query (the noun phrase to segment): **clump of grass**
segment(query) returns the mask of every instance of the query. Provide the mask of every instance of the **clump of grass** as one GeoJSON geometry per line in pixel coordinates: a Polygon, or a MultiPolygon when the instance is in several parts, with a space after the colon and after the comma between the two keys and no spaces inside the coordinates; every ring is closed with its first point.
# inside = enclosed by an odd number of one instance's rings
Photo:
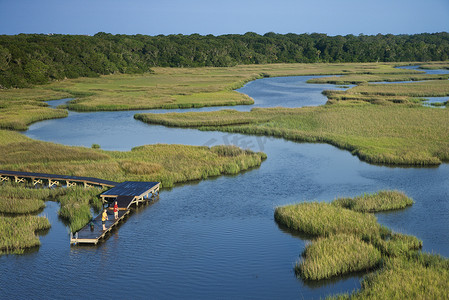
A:
{"type": "Polygon", "coordinates": [[[339,198],[333,201],[332,204],[355,211],[362,212],[375,212],[391,210],[400,209],[404,208],[413,204],[414,203],[412,199],[406,196],[403,192],[395,191],[380,191],[373,194],[366,194],[352,198],[339,198]]]}
{"type": "Polygon", "coordinates": [[[380,244],[377,244],[378,248],[384,253],[391,257],[396,257],[405,255],[409,254],[411,250],[418,250],[422,248],[422,241],[418,239],[418,238],[414,236],[397,233],[393,233],[387,237],[386,240],[380,240],[380,244]]]}
{"type": "Polygon", "coordinates": [[[211,146],[211,151],[218,154],[218,155],[226,157],[235,157],[241,155],[245,153],[245,150],[243,150],[240,148],[236,146],[230,145],[220,145],[212,147],[211,146]]]}
{"type": "Polygon", "coordinates": [[[316,83],[321,84],[325,83],[341,85],[348,84],[365,84],[369,82],[382,82],[411,81],[434,80],[447,80],[449,77],[449,75],[445,74],[441,75],[434,75],[414,73],[408,74],[355,74],[339,76],[326,77],[314,78],[306,82],[311,83],[316,83]]]}
{"type": "Polygon", "coordinates": [[[134,118],[143,122],[153,124],[168,126],[185,127],[219,126],[235,125],[250,124],[250,123],[267,121],[273,117],[267,114],[262,120],[260,115],[256,116],[247,115],[245,116],[238,111],[229,109],[222,110],[212,118],[210,112],[199,112],[177,113],[168,113],[164,114],[150,113],[143,113],[134,115],[134,118]]]}
{"type": "Polygon", "coordinates": [[[342,274],[371,269],[377,266],[381,260],[381,252],[373,246],[352,235],[338,234],[324,238],[319,238],[305,248],[302,261],[298,262],[295,267],[296,274],[307,280],[318,280],[328,278],[342,274]]]}
{"type": "Polygon", "coordinates": [[[356,212],[337,206],[332,205],[324,202],[308,202],[297,204],[277,207],[274,214],[276,221],[292,229],[313,237],[325,237],[342,233],[356,236],[365,240],[377,239],[386,230],[379,225],[375,215],[356,212]]]}
{"type": "Polygon", "coordinates": [[[71,188],[67,188],[65,195],[58,197],[61,206],[58,212],[59,216],[68,221],[71,231],[76,232],[87,224],[92,217],[90,209],[93,207],[98,211],[103,206],[98,196],[103,190],[95,188],[87,189],[80,187],[73,187],[71,188]]]}
{"type": "Polygon", "coordinates": [[[15,214],[25,214],[35,212],[45,207],[44,201],[40,199],[32,199],[12,198],[0,196],[0,213],[15,214]]]}
{"type": "Polygon", "coordinates": [[[45,207],[44,201],[49,200],[53,200],[62,192],[58,189],[40,189],[25,185],[10,183],[4,183],[0,185],[0,213],[15,214],[25,214],[35,212],[45,207]]]}
{"type": "Polygon", "coordinates": [[[2,216],[0,219],[0,254],[17,253],[23,253],[24,249],[32,247],[39,246],[40,242],[38,238],[35,234],[36,231],[44,230],[50,228],[50,224],[47,218],[34,216],[24,216],[10,217],[2,216]]]}
{"type": "Polygon", "coordinates": [[[337,299],[447,299],[449,296],[449,276],[448,259],[439,259],[436,255],[432,260],[437,262],[426,265],[423,265],[420,260],[420,256],[429,256],[423,253],[417,257],[408,259],[400,258],[388,259],[385,264],[382,270],[367,276],[362,282],[362,287],[360,291],[352,295],[341,295],[337,299]]]}
{"type": "Polygon", "coordinates": [[[438,102],[430,103],[431,106],[440,107],[446,106],[448,103],[448,101],[444,101],[446,102],[438,102]]]}
{"type": "Polygon", "coordinates": [[[120,166],[126,173],[138,175],[147,175],[156,173],[162,170],[163,168],[161,164],[148,162],[140,161],[130,161],[126,160],[120,162],[120,166]]]}

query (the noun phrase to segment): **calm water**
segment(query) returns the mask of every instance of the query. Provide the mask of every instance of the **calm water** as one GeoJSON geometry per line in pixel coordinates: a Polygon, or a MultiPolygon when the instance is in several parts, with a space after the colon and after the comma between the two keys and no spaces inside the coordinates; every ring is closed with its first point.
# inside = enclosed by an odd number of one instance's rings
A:
{"type": "MultiPolygon", "coordinates": [[[[41,239],[42,245],[38,251],[22,256],[0,256],[0,298],[78,298],[81,294],[91,298],[141,298],[164,299],[182,298],[197,299],[225,298],[268,299],[288,298],[301,299],[320,298],[333,293],[348,292],[360,287],[358,276],[311,284],[295,278],[293,266],[307,242],[279,227],[273,219],[274,208],[279,205],[310,200],[330,201],[339,196],[353,196],[382,189],[398,189],[404,191],[417,202],[410,208],[392,213],[377,214],[379,222],[399,232],[415,235],[424,241],[424,251],[435,252],[449,257],[449,166],[445,164],[437,168],[393,168],[369,165],[360,161],[349,153],[324,144],[299,144],[278,139],[145,125],[133,119],[134,112],[76,113],[71,112],[68,118],[41,122],[33,125],[26,134],[33,138],[71,145],[89,145],[96,143],[109,150],[127,150],[141,144],[168,143],[196,145],[233,144],[268,153],[268,159],[258,168],[236,176],[224,176],[162,191],[158,202],[140,208],[107,240],[96,247],[70,247],[67,228],[57,218],[58,203],[48,202],[44,213],[50,220],[53,228],[41,239]]],[[[253,97],[257,106],[302,106],[323,104],[326,100],[321,94],[322,85],[307,85],[304,77],[261,79],[248,84],[241,91],[253,97]]]]}
{"type": "Polygon", "coordinates": [[[449,70],[447,69],[434,69],[436,70],[428,69],[420,69],[419,66],[404,66],[402,67],[398,67],[396,68],[403,69],[416,70],[420,71],[424,71],[426,74],[437,75],[449,74],[449,70]]]}

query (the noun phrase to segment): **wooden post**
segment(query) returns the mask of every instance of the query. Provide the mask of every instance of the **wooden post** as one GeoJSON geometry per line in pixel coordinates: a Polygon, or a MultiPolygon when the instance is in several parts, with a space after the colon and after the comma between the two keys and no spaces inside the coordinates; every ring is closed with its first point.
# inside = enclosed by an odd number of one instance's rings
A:
{"type": "Polygon", "coordinates": [[[59,181],[54,180],[56,181],[54,181],[50,179],[49,180],[49,185],[47,185],[51,188],[53,185],[57,185],[55,186],[59,185],[59,181]]]}
{"type": "Polygon", "coordinates": [[[16,176],[15,177],[15,182],[18,183],[22,183],[20,182],[25,183],[25,178],[20,178],[16,176]]]}
{"type": "Polygon", "coordinates": [[[90,185],[86,182],[84,182],[84,188],[92,187],[92,185],[90,185]]]}
{"type": "Polygon", "coordinates": [[[76,182],[71,182],[67,180],[66,181],[66,186],[68,187],[72,187],[76,186],[76,182]]]}
{"type": "Polygon", "coordinates": [[[33,186],[36,186],[38,184],[43,184],[43,180],[41,179],[32,178],[33,184],[33,186]]]}
{"type": "Polygon", "coordinates": [[[0,176],[0,182],[7,181],[9,181],[9,177],[5,176],[0,176]]]}

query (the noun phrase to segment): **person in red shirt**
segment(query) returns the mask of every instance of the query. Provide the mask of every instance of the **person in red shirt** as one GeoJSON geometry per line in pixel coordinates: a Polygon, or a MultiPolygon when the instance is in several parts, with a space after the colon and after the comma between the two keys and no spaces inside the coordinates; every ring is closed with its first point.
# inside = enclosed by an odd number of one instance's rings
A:
{"type": "Polygon", "coordinates": [[[114,215],[115,219],[118,219],[118,208],[117,201],[115,201],[114,207],[113,212],[114,210],[114,215]]]}

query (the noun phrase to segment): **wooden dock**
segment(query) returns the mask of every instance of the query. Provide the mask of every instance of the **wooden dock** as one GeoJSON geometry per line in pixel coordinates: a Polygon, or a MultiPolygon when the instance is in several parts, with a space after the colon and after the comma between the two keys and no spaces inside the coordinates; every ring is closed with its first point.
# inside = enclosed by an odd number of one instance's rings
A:
{"type": "Polygon", "coordinates": [[[126,210],[119,210],[118,215],[118,219],[114,219],[114,215],[112,211],[108,211],[108,219],[105,225],[107,230],[103,231],[101,218],[102,218],[101,214],[99,215],[92,221],[94,226],[91,229],[90,223],[84,227],[76,233],[71,235],[70,244],[93,244],[95,245],[109,232],[121,221],[130,213],[129,209],[126,210]]]}
{"type": "Polygon", "coordinates": [[[95,178],[91,177],[86,177],[63,175],[54,174],[38,173],[26,172],[14,171],[0,170],[0,182],[8,181],[10,180],[20,184],[20,182],[24,183],[29,179],[35,187],[38,184],[44,185],[44,183],[50,187],[64,185],[64,182],[67,187],[75,186],[78,183],[82,183],[86,187],[94,186],[109,187],[113,187],[119,185],[119,183],[102,179],[95,178]]]}
{"type": "Polygon", "coordinates": [[[123,220],[130,212],[130,207],[156,198],[159,194],[160,182],[134,182],[126,181],[103,193],[100,197],[102,198],[104,205],[108,205],[107,211],[108,213],[108,219],[105,223],[106,230],[103,231],[102,224],[102,212],[92,220],[94,226],[92,229],[90,223],[74,234],[71,234],[70,240],[70,244],[92,244],[96,245],[100,240],[105,238],[110,231],[123,220]],[[113,206],[115,201],[117,201],[118,207],[118,219],[114,219],[113,206]]]}

